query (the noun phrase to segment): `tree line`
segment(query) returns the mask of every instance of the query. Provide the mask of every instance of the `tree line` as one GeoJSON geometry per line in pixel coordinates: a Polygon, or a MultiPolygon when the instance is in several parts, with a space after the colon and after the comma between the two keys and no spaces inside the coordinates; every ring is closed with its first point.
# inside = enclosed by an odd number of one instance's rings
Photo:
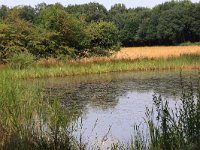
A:
{"type": "Polygon", "coordinates": [[[140,7],[134,8],[128,8],[123,4],[115,4],[108,10],[102,5],[98,3],[91,3],[79,5],[72,5],[64,6],[58,3],[49,5],[45,3],[40,3],[34,7],[30,6],[18,6],[11,8],[4,5],[0,6],[0,61],[4,61],[14,53],[28,52],[39,58],[44,57],[71,58],[95,56],[103,56],[119,50],[120,46],[128,47],[129,46],[142,46],[165,45],[177,45],[186,42],[200,42],[200,3],[193,3],[187,0],[177,1],[166,2],[151,8],[140,7]]]}

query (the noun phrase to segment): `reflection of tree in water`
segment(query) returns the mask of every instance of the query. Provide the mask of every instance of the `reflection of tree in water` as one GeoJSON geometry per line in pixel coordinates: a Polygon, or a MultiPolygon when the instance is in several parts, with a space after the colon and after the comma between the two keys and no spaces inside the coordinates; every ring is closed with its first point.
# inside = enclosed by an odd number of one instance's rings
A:
{"type": "Polygon", "coordinates": [[[79,84],[73,86],[75,87],[70,86],[70,89],[69,87],[61,88],[51,88],[47,89],[47,91],[51,91],[51,95],[55,95],[53,96],[54,98],[56,94],[58,97],[58,92],[59,94],[60,92],[59,97],[62,101],[64,105],[70,109],[74,109],[76,111],[84,111],[85,107],[88,105],[95,107],[99,107],[102,109],[114,108],[118,103],[118,100],[115,98],[121,95],[123,91],[119,90],[118,89],[117,84],[115,85],[111,83],[99,83],[101,84],[95,83],[81,83],[79,84]]]}
{"type": "MultiPolygon", "coordinates": [[[[181,91],[180,84],[180,72],[170,73],[171,72],[165,73],[150,73],[146,72],[140,73],[132,73],[118,73],[102,75],[90,76],[83,77],[77,81],[77,77],[66,79],[61,82],[57,80],[50,86],[46,90],[52,93],[50,94],[55,96],[59,94],[61,99],[63,103],[70,111],[78,113],[79,115],[86,111],[88,105],[95,108],[108,109],[116,108],[115,107],[118,103],[118,97],[125,94],[130,91],[136,91],[140,93],[151,91],[160,94],[164,97],[169,97],[174,96],[179,97],[181,91]]],[[[188,73],[183,74],[184,79],[188,81],[188,79],[192,81],[197,88],[197,79],[198,77],[197,73],[188,73]]]]}
{"type": "Polygon", "coordinates": [[[146,90],[144,91],[153,90],[153,92],[161,95],[164,97],[180,97],[181,93],[181,82],[186,83],[190,82],[191,81],[195,88],[196,87],[198,86],[198,77],[197,73],[195,76],[194,74],[186,75],[183,74],[181,78],[180,74],[173,74],[163,77],[159,77],[159,76],[148,79],[139,80],[134,83],[138,85],[137,86],[139,91],[146,90]],[[182,80],[184,81],[181,81],[182,80]]]}

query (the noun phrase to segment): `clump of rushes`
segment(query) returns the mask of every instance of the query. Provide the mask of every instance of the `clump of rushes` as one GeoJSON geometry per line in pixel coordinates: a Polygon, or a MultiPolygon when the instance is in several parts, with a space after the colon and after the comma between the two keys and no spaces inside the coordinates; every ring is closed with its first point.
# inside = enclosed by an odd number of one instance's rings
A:
{"type": "Polygon", "coordinates": [[[0,149],[17,149],[21,150],[32,149],[78,149],[78,144],[71,134],[72,132],[69,127],[69,123],[73,118],[68,116],[73,116],[67,110],[63,108],[61,109],[62,105],[59,99],[52,100],[46,96],[43,96],[42,89],[29,85],[28,87],[22,82],[12,80],[8,73],[3,73],[5,74],[1,74],[0,83],[0,138],[0,149]]]}
{"type": "Polygon", "coordinates": [[[22,52],[18,54],[17,53],[13,54],[10,58],[7,59],[7,61],[10,65],[11,68],[15,69],[19,69],[19,70],[28,68],[32,66],[35,62],[36,61],[36,57],[30,53],[26,52],[22,52]]]}
{"type": "Polygon", "coordinates": [[[132,145],[133,149],[140,149],[163,150],[173,150],[175,149],[180,150],[184,149],[195,150],[200,149],[200,85],[198,89],[194,89],[192,83],[187,84],[183,83],[181,76],[182,97],[181,96],[180,100],[173,111],[169,106],[169,102],[166,100],[164,101],[161,96],[155,95],[153,97],[154,107],[151,109],[147,108],[146,115],[146,123],[148,130],[148,135],[147,137],[142,134],[139,127],[136,128],[136,136],[134,141],[132,145]],[[195,91],[193,90],[197,90],[197,95],[195,91]]]}

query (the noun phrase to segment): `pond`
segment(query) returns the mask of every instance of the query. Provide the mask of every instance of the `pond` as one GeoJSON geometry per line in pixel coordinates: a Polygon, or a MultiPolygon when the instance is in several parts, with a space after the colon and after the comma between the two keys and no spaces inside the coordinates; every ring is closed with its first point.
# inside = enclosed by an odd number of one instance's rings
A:
{"type": "MultiPolygon", "coordinates": [[[[161,95],[163,99],[166,99],[170,101],[170,106],[174,107],[175,103],[180,99],[181,91],[181,80],[179,71],[164,71],[160,72],[137,72],[111,73],[98,75],[89,75],[60,78],[47,79],[39,80],[40,82],[44,82],[46,91],[53,98],[58,97],[62,99],[63,105],[69,110],[77,115],[77,130],[72,134],[79,140],[80,136],[84,142],[91,147],[94,146],[98,146],[102,149],[106,149],[113,143],[119,141],[125,143],[130,141],[134,133],[134,125],[139,124],[144,122],[146,106],[147,107],[151,108],[153,103],[152,100],[154,94],[161,95]]],[[[198,71],[183,71],[182,74],[184,83],[190,81],[197,87],[198,81],[198,71]]]]}

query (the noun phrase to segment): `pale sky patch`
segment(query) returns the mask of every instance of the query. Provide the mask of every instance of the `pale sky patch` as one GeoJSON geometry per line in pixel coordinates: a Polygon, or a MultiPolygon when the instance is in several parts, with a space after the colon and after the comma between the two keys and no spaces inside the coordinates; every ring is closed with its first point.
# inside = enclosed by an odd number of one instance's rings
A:
{"type": "MultiPolygon", "coordinates": [[[[139,6],[144,7],[150,7],[150,8],[154,7],[154,6],[162,3],[168,1],[166,0],[122,0],[94,0],[96,1],[88,0],[42,0],[44,1],[38,0],[0,0],[0,5],[6,5],[10,7],[16,6],[19,5],[29,5],[34,6],[40,3],[44,2],[48,4],[53,4],[58,2],[65,6],[69,5],[70,4],[82,4],[92,2],[97,2],[104,5],[108,10],[112,5],[113,5],[117,3],[123,3],[125,4],[127,8],[134,8],[139,6]]],[[[190,0],[193,2],[199,2],[199,0],[190,0]]]]}

